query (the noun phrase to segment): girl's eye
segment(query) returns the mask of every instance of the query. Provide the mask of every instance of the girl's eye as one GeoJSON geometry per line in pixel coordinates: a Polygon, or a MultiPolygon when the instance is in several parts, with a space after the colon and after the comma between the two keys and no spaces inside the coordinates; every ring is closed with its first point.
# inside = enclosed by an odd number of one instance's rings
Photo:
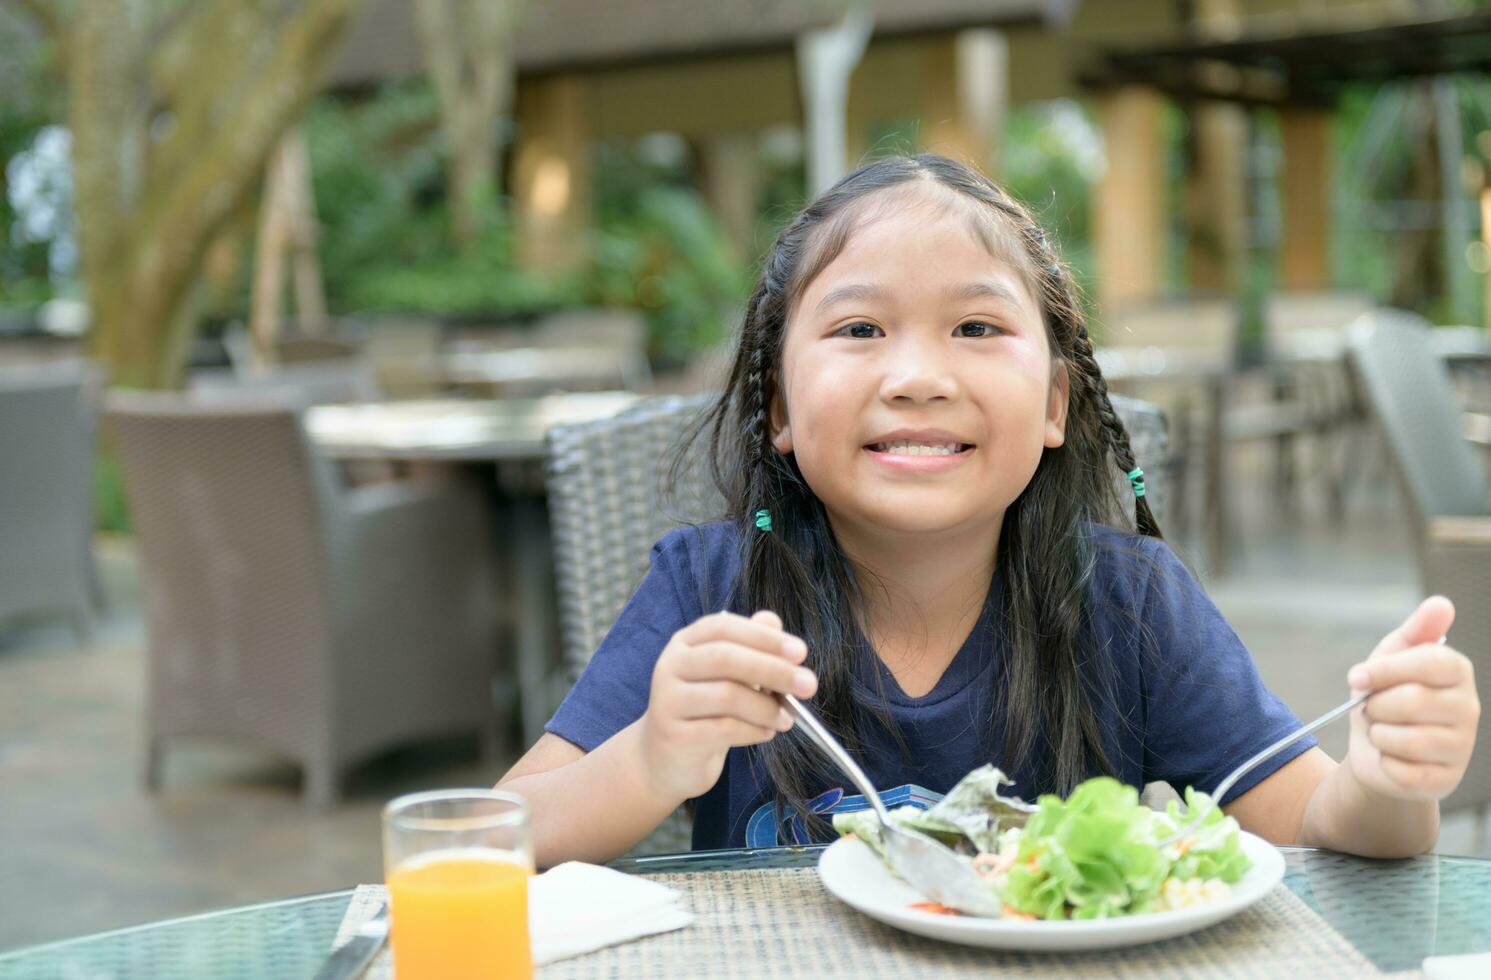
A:
{"type": "Polygon", "coordinates": [[[997,328],[989,324],[980,322],[971,322],[960,325],[956,330],[956,335],[961,337],[978,338],[995,335],[999,332],[997,328]]]}
{"type": "Polygon", "coordinates": [[[862,322],[847,325],[837,330],[835,336],[845,336],[857,339],[870,339],[883,334],[879,327],[862,322]]]}

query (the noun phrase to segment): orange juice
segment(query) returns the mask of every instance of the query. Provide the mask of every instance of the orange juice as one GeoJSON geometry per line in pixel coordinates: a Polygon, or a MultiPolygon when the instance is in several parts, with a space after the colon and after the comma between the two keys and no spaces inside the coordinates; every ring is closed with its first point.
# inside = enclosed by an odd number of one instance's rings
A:
{"type": "Polygon", "coordinates": [[[388,877],[391,907],[391,940],[397,980],[440,980],[528,978],[532,975],[527,913],[527,881],[532,872],[507,852],[478,848],[432,851],[399,865],[388,877]]]}

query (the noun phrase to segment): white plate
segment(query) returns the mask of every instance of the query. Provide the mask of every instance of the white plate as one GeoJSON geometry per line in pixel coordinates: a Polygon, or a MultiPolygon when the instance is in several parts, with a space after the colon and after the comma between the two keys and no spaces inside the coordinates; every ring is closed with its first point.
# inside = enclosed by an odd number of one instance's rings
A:
{"type": "Polygon", "coordinates": [[[879,921],[916,934],[965,945],[1012,950],[1062,951],[1108,948],[1161,940],[1199,930],[1229,917],[1256,903],[1284,879],[1285,859],[1269,842],[1243,831],[1240,843],[1253,865],[1226,900],[1190,908],[1099,920],[1069,921],[1043,921],[966,917],[936,914],[908,907],[926,899],[890,872],[869,847],[859,840],[839,839],[824,851],[817,867],[826,890],[850,906],[879,921]]]}

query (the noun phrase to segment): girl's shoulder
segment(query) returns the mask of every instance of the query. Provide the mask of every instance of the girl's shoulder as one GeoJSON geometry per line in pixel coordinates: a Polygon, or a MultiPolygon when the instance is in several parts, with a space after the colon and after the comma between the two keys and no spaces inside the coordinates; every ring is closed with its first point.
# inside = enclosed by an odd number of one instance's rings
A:
{"type": "Polygon", "coordinates": [[[661,556],[674,561],[686,561],[692,564],[710,564],[737,553],[738,529],[732,521],[722,521],[682,525],[671,529],[655,542],[652,549],[654,558],[661,556]]]}
{"type": "Polygon", "coordinates": [[[1195,586],[1195,579],[1169,545],[1164,540],[1102,524],[1092,524],[1091,529],[1094,557],[1092,588],[1106,600],[1131,608],[1144,605],[1157,589],[1169,590],[1178,587],[1190,588],[1195,586]]]}
{"type": "Polygon", "coordinates": [[[740,570],[739,535],[737,526],[728,520],[676,527],[667,532],[652,546],[651,563],[653,570],[665,570],[680,589],[689,588],[702,610],[720,609],[727,605],[740,570]]]}

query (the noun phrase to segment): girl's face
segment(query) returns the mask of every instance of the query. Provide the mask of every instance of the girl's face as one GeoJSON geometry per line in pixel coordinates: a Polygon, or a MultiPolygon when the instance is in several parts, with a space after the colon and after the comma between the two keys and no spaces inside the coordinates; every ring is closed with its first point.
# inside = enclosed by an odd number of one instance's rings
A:
{"type": "Polygon", "coordinates": [[[771,439],[776,451],[794,454],[803,476],[841,531],[919,533],[997,530],[1005,511],[1032,479],[1044,448],[1062,445],[1068,392],[1065,364],[1053,364],[1041,311],[1014,266],[993,257],[975,233],[965,206],[936,190],[896,188],[881,194],[901,194],[887,209],[853,229],[843,250],[806,286],[790,311],[785,335],[781,383],[771,411],[771,439]]]}

